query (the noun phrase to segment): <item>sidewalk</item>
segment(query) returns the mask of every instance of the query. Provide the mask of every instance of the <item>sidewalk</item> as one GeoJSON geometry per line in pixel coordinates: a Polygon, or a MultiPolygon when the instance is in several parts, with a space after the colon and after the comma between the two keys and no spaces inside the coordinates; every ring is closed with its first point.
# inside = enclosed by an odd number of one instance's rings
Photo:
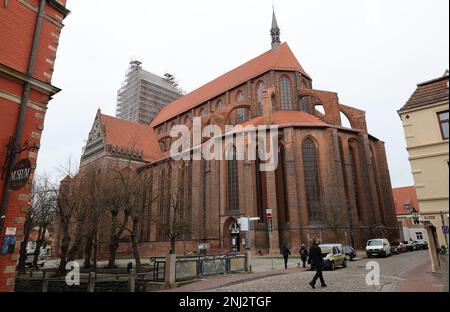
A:
{"type": "Polygon", "coordinates": [[[441,274],[431,272],[431,261],[426,261],[424,263],[407,270],[398,275],[398,276],[407,280],[398,282],[397,287],[397,292],[444,292],[445,286],[445,282],[441,274]]]}
{"type": "Polygon", "coordinates": [[[227,275],[219,277],[216,276],[202,280],[197,281],[180,287],[169,290],[160,290],[163,292],[187,292],[206,291],[220,287],[226,286],[230,286],[234,284],[255,280],[278,275],[296,273],[305,271],[307,269],[299,268],[291,268],[285,269],[261,272],[248,273],[244,273],[232,275],[227,275]]]}

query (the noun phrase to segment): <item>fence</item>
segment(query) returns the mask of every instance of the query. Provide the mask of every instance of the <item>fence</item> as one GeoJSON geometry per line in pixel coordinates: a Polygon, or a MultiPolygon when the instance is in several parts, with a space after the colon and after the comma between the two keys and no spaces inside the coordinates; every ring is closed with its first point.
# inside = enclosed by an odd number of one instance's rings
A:
{"type": "MultiPolygon", "coordinates": [[[[165,281],[165,270],[166,260],[163,256],[150,258],[151,268],[148,272],[138,273],[134,270],[130,270],[128,274],[98,274],[92,272],[88,274],[84,273],[79,273],[79,285],[68,285],[65,275],[59,276],[55,273],[51,274],[47,272],[31,272],[29,276],[20,276],[16,277],[16,291],[21,292],[33,291],[52,292],[127,292],[146,291],[149,283],[161,283],[165,281]]],[[[234,253],[232,254],[206,255],[198,256],[185,256],[177,257],[176,262],[176,270],[175,277],[177,282],[187,281],[209,276],[245,272],[247,271],[248,263],[247,253],[234,253]]]]}
{"type": "MultiPolygon", "coordinates": [[[[246,272],[247,270],[247,253],[234,253],[230,254],[209,255],[195,256],[185,256],[177,257],[175,271],[176,271],[175,276],[177,282],[185,281],[210,276],[246,272]]],[[[153,277],[154,281],[163,282],[165,278],[165,263],[166,259],[162,257],[155,257],[150,259],[151,263],[154,263],[154,273],[153,277]]]]}

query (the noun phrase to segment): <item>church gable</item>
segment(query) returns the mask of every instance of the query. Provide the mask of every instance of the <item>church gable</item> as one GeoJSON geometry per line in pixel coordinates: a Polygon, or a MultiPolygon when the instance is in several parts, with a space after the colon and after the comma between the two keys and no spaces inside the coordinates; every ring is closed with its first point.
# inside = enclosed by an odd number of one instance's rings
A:
{"type": "Polygon", "coordinates": [[[83,150],[81,161],[82,163],[95,156],[105,151],[105,143],[103,127],[100,118],[100,111],[98,111],[97,115],[90,132],[87,140],[86,145],[83,150]]]}

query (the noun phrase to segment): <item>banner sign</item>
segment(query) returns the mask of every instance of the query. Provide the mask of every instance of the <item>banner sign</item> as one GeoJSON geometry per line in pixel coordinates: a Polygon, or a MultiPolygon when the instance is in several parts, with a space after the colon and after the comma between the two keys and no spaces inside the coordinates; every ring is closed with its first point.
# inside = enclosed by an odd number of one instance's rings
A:
{"type": "Polygon", "coordinates": [[[20,189],[26,185],[29,179],[31,174],[32,168],[31,162],[27,159],[23,159],[18,162],[15,165],[12,170],[10,174],[9,181],[9,188],[14,191],[16,191],[20,189]]]}

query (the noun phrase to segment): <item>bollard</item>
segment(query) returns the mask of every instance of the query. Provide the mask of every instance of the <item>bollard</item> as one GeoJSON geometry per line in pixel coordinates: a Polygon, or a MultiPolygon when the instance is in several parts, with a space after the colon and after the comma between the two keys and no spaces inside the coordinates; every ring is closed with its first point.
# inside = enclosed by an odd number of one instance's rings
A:
{"type": "Polygon", "coordinates": [[[132,269],[130,270],[129,285],[129,292],[135,292],[135,282],[136,278],[134,269],[132,269]]]}
{"type": "Polygon", "coordinates": [[[48,281],[49,283],[48,278],[46,272],[44,272],[43,275],[43,283],[42,292],[48,292],[48,281]]]}
{"type": "Polygon", "coordinates": [[[90,272],[89,274],[88,287],[88,292],[93,293],[95,288],[95,274],[94,272],[90,272]]]}

